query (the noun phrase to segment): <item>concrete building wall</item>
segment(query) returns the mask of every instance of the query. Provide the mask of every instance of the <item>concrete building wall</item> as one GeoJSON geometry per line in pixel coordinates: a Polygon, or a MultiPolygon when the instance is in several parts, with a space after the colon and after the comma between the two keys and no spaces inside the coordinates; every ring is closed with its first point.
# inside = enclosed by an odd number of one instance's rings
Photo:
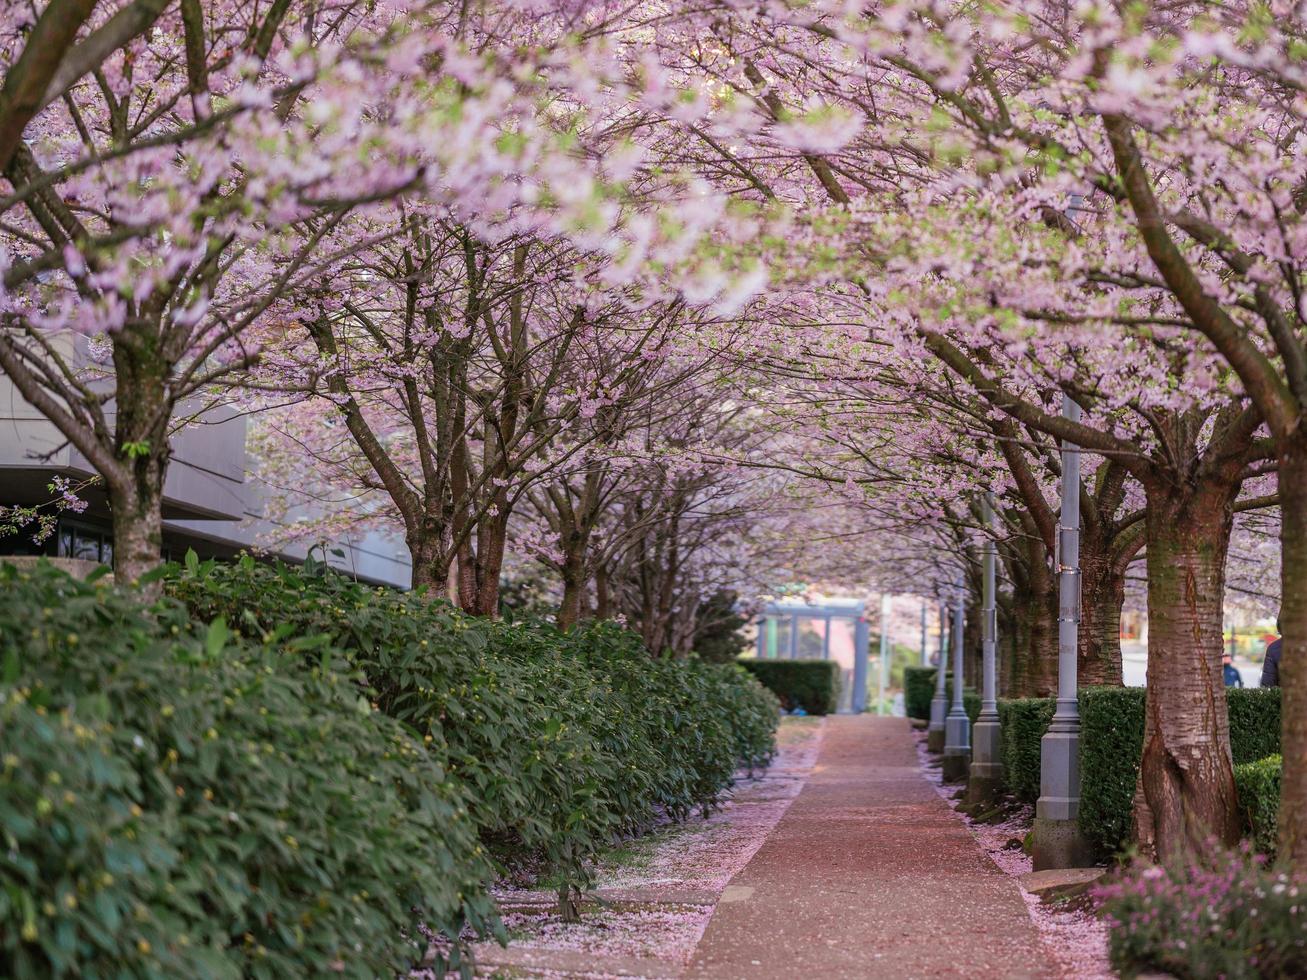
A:
{"type": "MultiPolygon", "coordinates": [[[[253,548],[273,537],[277,527],[264,517],[263,499],[268,490],[247,476],[246,420],[226,407],[210,409],[172,438],[173,458],[169,466],[164,493],[165,544],[173,553],[189,546],[221,556],[253,548]]],[[[56,473],[79,479],[93,476],[94,470],[78,451],[68,446],[56,428],[23,399],[6,376],[0,374],[0,504],[36,504],[49,499],[48,484],[56,473]]],[[[360,531],[315,549],[315,555],[344,572],[370,582],[405,587],[410,584],[410,560],[401,538],[377,531],[360,531]]],[[[90,505],[80,520],[105,524],[111,518],[103,493],[92,490],[84,494],[90,505]]],[[[309,545],[290,545],[268,552],[292,561],[304,561],[309,545]]]]}

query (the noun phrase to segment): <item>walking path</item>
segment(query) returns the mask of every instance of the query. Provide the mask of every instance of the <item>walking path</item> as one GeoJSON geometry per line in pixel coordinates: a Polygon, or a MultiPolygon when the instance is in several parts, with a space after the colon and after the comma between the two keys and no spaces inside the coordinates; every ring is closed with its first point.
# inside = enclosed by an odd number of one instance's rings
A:
{"type": "Polygon", "coordinates": [[[685,975],[706,980],[770,980],[774,978],[900,978],[968,977],[972,980],[1045,978],[1040,941],[1017,885],[982,853],[971,835],[919,771],[913,739],[906,719],[865,716],[830,717],[812,776],[765,841],[723,893],[685,975]]]}

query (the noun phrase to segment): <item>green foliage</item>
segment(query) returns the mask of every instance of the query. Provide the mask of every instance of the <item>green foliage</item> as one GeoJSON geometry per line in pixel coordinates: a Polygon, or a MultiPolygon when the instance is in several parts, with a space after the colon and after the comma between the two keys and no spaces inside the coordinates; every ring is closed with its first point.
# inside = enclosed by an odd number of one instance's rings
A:
{"type": "Polygon", "coordinates": [[[1281,752],[1281,688],[1231,688],[1226,690],[1232,755],[1236,765],[1256,761],[1281,752]]]}
{"type": "Polygon", "coordinates": [[[964,688],[963,693],[963,702],[964,710],[973,726],[978,719],[980,711],[982,700],[979,693],[969,688],[964,688]]]}
{"type": "Polygon", "coordinates": [[[1080,827],[1085,839],[1101,853],[1107,855],[1117,851],[1126,841],[1130,832],[1132,803],[1143,744],[1145,692],[1143,688],[1100,687],[1081,690],[1079,700],[1081,723],[1080,757],[1081,787],[1080,827]]]}
{"type": "Polygon", "coordinates": [[[1278,815],[1281,793],[1282,757],[1277,754],[1255,761],[1236,765],[1234,771],[1237,791],[1246,826],[1257,852],[1274,859],[1277,846],[1278,815]]]}
{"type": "MultiPolygon", "coordinates": [[[[931,703],[935,695],[936,675],[936,667],[909,666],[904,669],[904,691],[905,711],[908,717],[929,720],[931,703]]],[[[963,694],[964,709],[973,725],[978,718],[981,704],[981,698],[978,692],[971,688],[964,688],[963,694]]],[[[952,704],[952,671],[946,674],[945,680],[947,704],[952,704]]]]}
{"type": "Polygon", "coordinates": [[[621,835],[637,831],[663,814],[676,818],[715,805],[738,765],[759,765],[771,757],[777,702],[743,672],[727,665],[652,660],[635,634],[611,624],[585,625],[565,633],[541,622],[504,623],[472,618],[429,596],[363,587],[340,576],[244,561],[235,566],[193,562],[168,585],[202,619],[223,616],[242,630],[277,644],[279,636],[323,637],[362,675],[381,709],[430,741],[466,792],[470,813],[485,845],[500,865],[548,871],[564,890],[587,885],[587,861],[621,835]]]}
{"type": "Polygon", "coordinates": [[[835,712],[838,705],[840,682],[838,663],[830,660],[768,660],[746,659],[738,662],[777,697],[785,711],[800,707],[810,715],[824,715],[835,712]]]}
{"type": "Polygon", "coordinates": [[[1023,802],[1034,803],[1039,797],[1041,785],[1041,741],[1050,724],[1055,708],[1055,699],[1048,698],[999,699],[998,706],[1004,783],[1011,794],[1023,802]]]}
{"type": "Polygon", "coordinates": [[[907,666],[904,671],[904,690],[905,710],[908,717],[923,720],[929,720],[931,702],[934,698],[936,679],[936,667],[907,666]]]}
{"type": "Polygon", "coordinates": [[[1295,980],[1307,975],[1307,932],[1304,928],[1307,906],[1301,885],[1285,873],[1268,869],[1259,857],[1231,852],[1191,865],[1176,862],[1162,867],[1138,862],[1119,879],[1095,891],[1109,925],[1109,951],[1112,965],[1125,977],[1158,972],[1186,980],[1295,980]]]}
{"type": "Polygon", "coordinates": [[[748,642],[742,630],[749,621],[736,610],[739,595],[729,590],[719,590],[700,604],[696,618],[700,625],[695,637],[694,650],[702,660],[712,663],[732,663],[746,650],[748,642]]]}
{"type": "MultiPolygon", "coordinates": [[[[1080,693],[1080,709],[1082,725],[1080,758],[1082,789],[1080,825],[1085,838],[1105,855],[1121,848],[1130,833],[1132,802],[1143,744],[1146,693],[1144,688],[1102,688],[1089,688],[1080,693]]],[[[1280,690],[1244,689],[1226,689],[1232,754],[1235,765],[1257,760],[1280,750],[1280,690]]]]}
{"type": "Polygon", "coordinates": [[[0,827],[7,844],[0,857],[0,975],[49,975],[259,977],[338,974],[370,978],[408,969],[423,957],[422,925],[456,936],[461,927],[494,919],[483,885],[492,869],[480,854],[462,787],[448,776],[440,758],[360,696],[362,681],[335,650],[313,641],[289,642],[284,628],[258,646],[237,638],[221,620],[194,629],[182,608],[168,601],[144,610],[135,598],[40,566],[31,575],[6,567],[0,569],[0,648],[4,768],[0,776],[0,827]]]}

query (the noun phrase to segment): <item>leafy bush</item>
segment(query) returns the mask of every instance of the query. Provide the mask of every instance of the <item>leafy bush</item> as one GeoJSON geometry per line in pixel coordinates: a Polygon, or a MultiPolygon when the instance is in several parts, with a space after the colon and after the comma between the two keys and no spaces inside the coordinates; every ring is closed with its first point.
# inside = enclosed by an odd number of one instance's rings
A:
{"type": "Polygon", "coordinates": [[[738,662],[777,697],[785,711],[800,707],[809,715],[825,715],[837,711],[840,689],[839,664],[830,660],[768,660],[746,659],[738,662]]]}
{"type": "Polygon", "coordinates": [[[1226,690],[1232,755],[1236,765],[1256,761],[1281,752],[1281,688],[1233,688],[1226,690]]]}
{"type": "Polygon", "coordinates": [[[1258,852],[1269,857],[1274,857],[1277,846],[1277,824],[1281,792],[1282,759],[1281,755],[1273,755],[1260,760],[1236,765],[1234,771],[1238,796],[1245,818],[1246,827],[1258,852]]]}
{"type": "Polygon", "coordinates": [[[1229,853],[1217,859],[1211,867],[1135,865],[1120,881],[1096,889],[1110,928],[1109,950],[1113,966],[1128,977],[1140,972],[1160,971],[1185,980],[1285,980],[1307,976],[1307,894],[1285,874],[1268,870],[1260,860],[1245,853],[1229,853]]]}
{"type": "Polygon", "coordinates": [[[588,883],[587,862],[620,835],[634,832],[664,814],[676,818],[716,804],[738,765],[758,765],[769,759],[777,716],[776,701],[734,666],[652,660],[635,634],[611,625],[583,626],[565,634],[542,622],[503,623],[470,618],[427,596],[365,587],[333,574],[243,561],[236,566],[192,563],[168,585],[200,617],[226,616],[240,629],[271,638],[284,629],[297,636],[325,635],[364,676],[381,709],[433,742],[466,792],[471,814],[483,841],[501,866],[551,872],[564,895],[588,883]]]}
{"type": "MultiPolygon", "coordinates": [[[[1080,757],[1082,788],[1080,827],[1087,840],[1106,855],[1118,850],[1130,833],[1132,801],[1143,747],[1145,688],[1089,688],[1079,693],[1082,725],[1080,757]]],[[[1280,750],[1280,695],[1278,689],[1230,689],[1226,690],[1232,754],[1234,764],[1250,763],[1280,750]]]]}
{"type": "MultiPolygon", "coordinates": [[[[904,672],[904,690],[905,712],[908,717],[929,721],[931,703],[934,699],[937,667],[907,667],[904,672]]],[[[963,695],[964,709],[973,725],[979,716],[981,701],[980,694],[972,688],[964,686],[963,695]]],[[[946,710],[952,704],[952,672],[948,671],[945,678],[946,710]]]]}
{"type": "Polygon", "coordinates": [[[1014,797],[1028,803],[1036,802],[1041,792],[1041,741],[1050,724],[1056,705],[1053,698],[999,699],[998,706],[1000,722],[1001,753],[1005,786],[1014,797]]]}
{"type": "Polygon", "coordinates": [[[923,720],[929,720],[931,703],[934,697],[936,681],[936,667],[908,666],[904,671],[904,692],[905,710],[908,717],[923,720]]]}
{"type": "Polygon", "coordinates": [[[969,688],[964,688],[963,695],[963,700],[964,710],[973,726],[978,719],[981,708],[982,700],[979,693],[969,688]]]}
{"type": "MultiPolygon", "coordinates": [[[[0,928],[0,974],[42,976],[106,967],[99,975],[277,977],[334,973],[368,977],[404,971],[423,957],[423,925],[454,935],[466,924],[487,925],[495,915],[483,887],[491,869],[478,847],[462,788],[447,776],[439,757],[359,696],[362,682],[335,650],[314,641],[255,645],[235,640],[221,620],[198,632],[175,603],[143,610],[133,597],[39,567],[32,575],[0,568],[0,642],[6,754],[3,832],[9,845],[0,857],[0,921],[19,928],[0,928]]],[[[284,628],[267,639],[286,641],[284,628]]]]}

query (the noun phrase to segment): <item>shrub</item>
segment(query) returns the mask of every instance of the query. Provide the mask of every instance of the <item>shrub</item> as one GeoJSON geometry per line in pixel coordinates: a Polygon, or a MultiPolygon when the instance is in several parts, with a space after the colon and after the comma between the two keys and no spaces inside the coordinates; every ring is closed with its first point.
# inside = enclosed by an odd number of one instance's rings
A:
{"type": "Polygon", "coordinates": [[[1273,755],[1260,760],[1236,765],[1234,771],[1239,801],[1245,817],[1245,823],[1256,850],[1267,857],[1274,857],[1277,845],[1277,821],[1280,802],[1282,759],[1280,755],[1273,755]]]}
{"type": "Polygon", "coordinates": [[[1232,755],[1235,765],[1256,761],[1281,752],[1281,688],[1235,688],[1226,690],[1232,755]]]}
{"type": "Polygon", "coordinates": [[[77,719],[74,713],[31,706],[18,688],[0,688],[0,739],[5,751],[0,775],[0,830],[5,844],[0,873],[0,973],[17,978],[73,975],[92,963],[102,976],[164,975],[238,978],[241,972],[214,937],[198,935],[184,947],[173,940],[192,929],[185,905],[196,900],[194,892],[177,892],[175,883],[183,877],[176,804],[171,801],[159,810],[143,811],[144,792],[135,765],[115,749],[108,724],[77,719]]]}
{"type": "Polygon", "coordinates": [[[963,695],[963,700],[964,710],[973,726],[978,719],[982,702],[981,696],[975,691],[969,688],[964,688],[963,695]]]}
{"type": "Polygon", "coordinates": [[[929,720],[931,703],[935,695],[936,667],[909,666],[904,669],[904,692],[905,710],[908,717],[921,720],[929,720]]]}
{"type": "MultiPolygon", "coordinates": [[[[1080,825],[1085,838],[1105,855],[1118,850],[1130,833],[1132,802],[1143,744],[1145,688],[1100,688],[1085,689],[1079,694],[1082,729],[1080,756],[1082,791],[1080,825]]],[[[1280,750],[1280,697],[1278,689],[1227,689],[1233,762],[1237,765],[1254,761],[1280,750]]]]}
{"type": "MultiPolygon", "coordinates": [[[[336,651],[317,642],[302,643],[292,654],[235,640],[221,619],[197,632],[172,602],[143,610],[134,598],[44,568],[30,575],[0,569],[0,642],[7,700],[59,721],[84,747],[87,772],[80,772],[19,715],[7,717],[6,750],[47,758],[30,768],[60,764],[58,785],[71,781],[70,797],[47,793],[48,808],[36,803],[40,835],[0,860],[8,903],[0,903],[0,916],[16,917],[31,936],[29,909],[55,907],[56,914],[36,918],[37,940],[5,948],[5,975],[43,975],[121,960],[123,974],[277,977],[297,975],[375,976],[408,969],[422,958],[424,924],[455,937],[465,924],[492,924],[494,912],[482,888],[491,868],[481,855],[461,788],[447,776],[439,758],[360,696],[361,681],[336,651]],[[63,876],[33,874],[40,866],[65,868],[63,876]]],[[[11,839],[29,828],[5,822],[11,839]]]]}
{"type": "Polygon", "coordinates": [[[243,629],[272,638],[285,629],[299,636],[325,635],[364,676],[381,709],[430,740],[448,760],[449,770],[466,789],[471,814],[483,841],[502,866],[550,871],[564,896],[588,883],[587,862],[619,835],[634,832],[662,814],[681,819],[693,809],[713,807],[740,764],[757,765],[769,758],[777,715],[775,702],[750,678],[734,667],[651,659],[635,634],[609,624],[580,627],[566,634],[540,622],[503,623],[471,618],[428,596],[365,587],[337,575],[243,561],[238,566],[191,563],[168,586],[200,616],[226,615],[243,629]]]}
{"type": "Polygon", "coordinates": [[[1125,976],[1156,970],[1187,980],[1289,980],[1307,975],[1307,894],[1286,875],[1268,870],[1260,860],[1245,853],[1227,853],[1209,867],[1178,865],[1166,867],[1137,864],[1120,880],[1096,890],[1109,924],[1109,948],[1112,965],[1125,976]]]}
{"type": "Polygon", "coordinates": [[[746,659],[738,662],[776,696],[785,710],[792,710],[799,706],[810,715],[826,715],[837,710],[840,690],[839,665],[833,660],[768,660],[746,659]]]}
{"type": "Polygon", "coordinates": [[[998,704],[1004,784],[1008,791],[1019,800],[1029,803],[1037,802],[1041,789],[1041,741],[1051,721],[1056,705],[1053,698],[1023,698],[1019,699],[1001,699],[998,704]]]}

